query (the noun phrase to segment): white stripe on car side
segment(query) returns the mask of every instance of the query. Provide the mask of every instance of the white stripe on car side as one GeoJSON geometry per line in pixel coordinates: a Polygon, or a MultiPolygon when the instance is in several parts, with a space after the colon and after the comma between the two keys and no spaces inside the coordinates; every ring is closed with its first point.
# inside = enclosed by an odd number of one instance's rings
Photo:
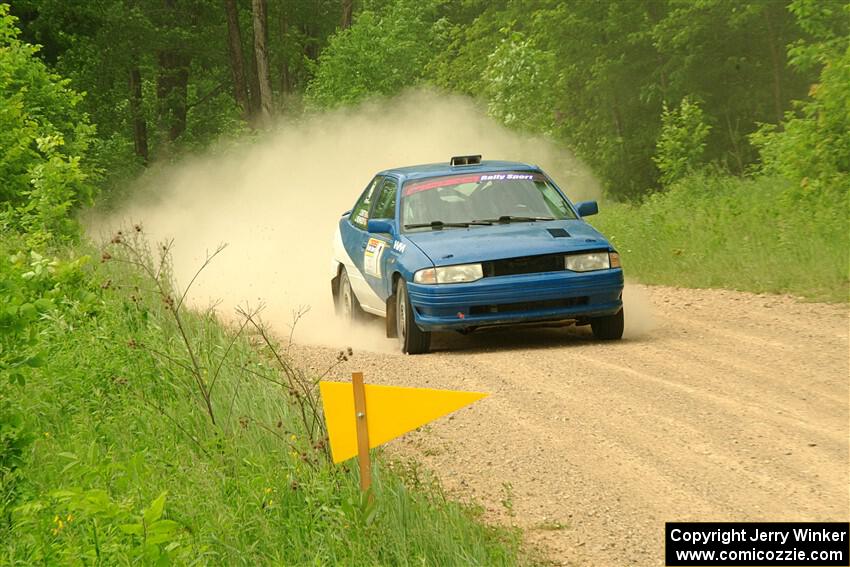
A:
{"type": "Polygon", "coordinates": [[[346,269],[352,289],[360,304],[363,310],[375,315],[386,317],[386,309],[385,302],[379,297],[366,280],[362,272],[359,270],[343,244],[340,230],[338,226],[333,243],[334,257],[332,269],[333,273],[332,277],[336,277],[339,264],[342,264],[346,269]]]}

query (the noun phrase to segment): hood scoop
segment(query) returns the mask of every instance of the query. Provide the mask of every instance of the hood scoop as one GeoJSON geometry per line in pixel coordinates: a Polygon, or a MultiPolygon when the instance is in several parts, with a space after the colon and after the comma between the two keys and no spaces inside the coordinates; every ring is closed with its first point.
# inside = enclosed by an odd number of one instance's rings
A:
{"type": "Polygon", "coordinates": [[[563,238],[570,237],[570,235],[565,229],[561,228],[550,228],[546,229],[550,234],[553,238],[563,238]]]}

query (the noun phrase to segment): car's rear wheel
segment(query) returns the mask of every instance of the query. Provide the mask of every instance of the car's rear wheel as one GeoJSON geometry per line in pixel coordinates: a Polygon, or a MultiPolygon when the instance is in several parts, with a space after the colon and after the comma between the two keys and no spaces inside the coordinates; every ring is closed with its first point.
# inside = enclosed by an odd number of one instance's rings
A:
{"type": "Polygon", "coordinates": [[[622,338],[624,327],[624,310],[621,308],[616,314],[608,316],[592,318],[590,321],[592,332],[595,338],[601,340],[618,340],[622,338]]]}
{"type": "Polygon", "coordinates": [[[348,276],[345,268],[342,268],[339,278],[339,288],[336,300],[337,304],[337,312],[346,322],[354,322],[361,319],[363,313],[358,300],[354,293],[348,276]]]}
{"type": "Polygon", "coordinates": [[[430,350],[431,333],[423,331],[416,325],[412,306],[408,296],[406,283],[403,278],[399,278],[396,290],[396,315],[397,335],[402,352],[409,354],[419,354],[426,353],[430,350]]]}

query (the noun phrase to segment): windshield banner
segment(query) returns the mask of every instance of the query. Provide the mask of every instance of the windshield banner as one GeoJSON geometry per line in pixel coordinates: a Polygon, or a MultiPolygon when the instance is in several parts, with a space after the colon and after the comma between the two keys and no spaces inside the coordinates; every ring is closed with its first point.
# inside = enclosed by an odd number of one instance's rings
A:
{"type": "Polygon", "coordinates": [[[442,187],[472,183],[489,182],[522,181],[544,181],[545,179],[543,175],[539,173],[523,172],[492,172],[470,175],[456,175],[410,183],[405,184],[404,193],[405,196],[422,191],[442,187]]]}

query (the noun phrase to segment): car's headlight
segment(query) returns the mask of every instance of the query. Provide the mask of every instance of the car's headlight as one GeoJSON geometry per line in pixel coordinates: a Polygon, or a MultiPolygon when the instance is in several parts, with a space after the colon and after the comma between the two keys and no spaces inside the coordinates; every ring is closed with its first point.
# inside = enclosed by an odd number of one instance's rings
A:
{"type": "Polygon", "coordinates": [[[483,277],[483,271],[482,266],[479,262],[478,264],[468,264],[425,269],[417,271],[414,275],[414,282],[421,284],[429,284],[446,283],[444,284],[470,282],[478,280],[483,277]]]}
{"type": "Polygon", "coordinates": [[[423,269],[415,272],[413,280],[415,283],[422,284],[437,284],[436,276],[436,272],[434,268],[429,268],[427,269],[423,269]]]}
{"type": "Polygon", "coordinates": [[[611,264],[608,252],[591,252],[593,253],[575,254],[565,256],[565,269],[577,272],[584,272],[607,269],[611,268],[611,264]]]}

